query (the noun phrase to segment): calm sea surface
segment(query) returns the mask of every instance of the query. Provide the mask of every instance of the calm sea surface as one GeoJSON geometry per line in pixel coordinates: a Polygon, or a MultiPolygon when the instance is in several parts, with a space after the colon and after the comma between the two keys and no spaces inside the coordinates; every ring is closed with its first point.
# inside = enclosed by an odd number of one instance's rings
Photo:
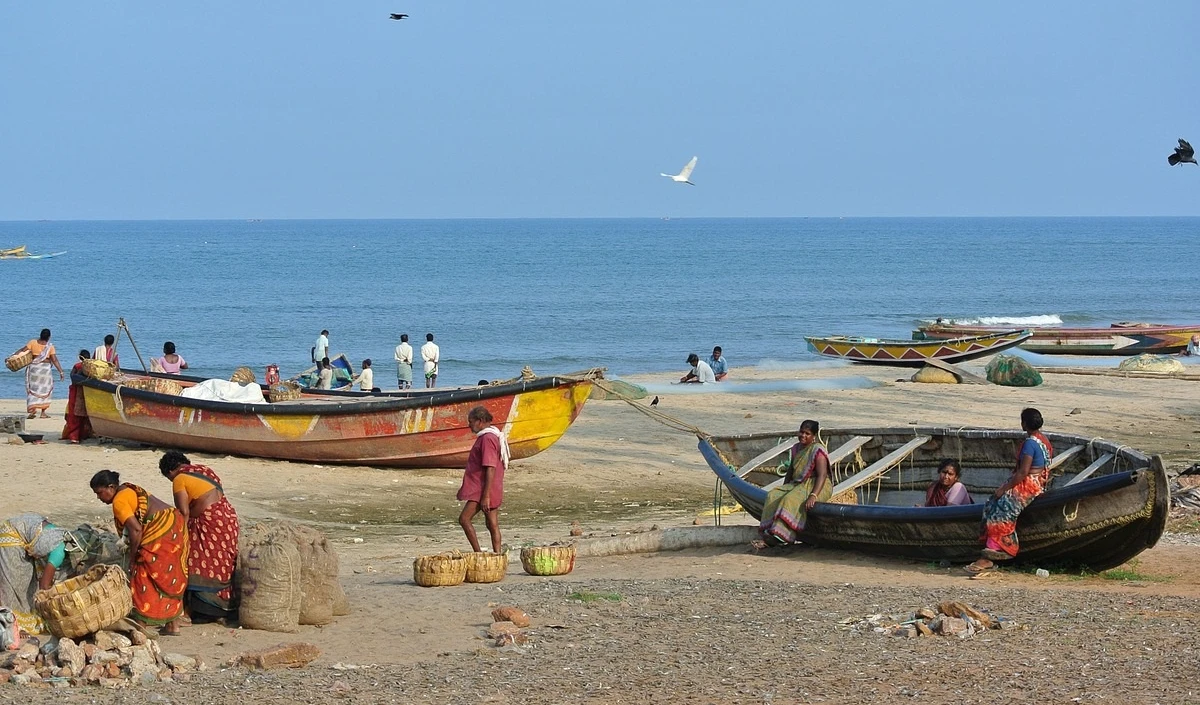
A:
{"type": "MultiPolygon", "coordinates": [[[[914,324],[940,316],[964,321],[1105,325],[1117,319],[1189,324],[1200,321],[1200,218],[799,219],[322,221],[0,222],[0,249],[25,244],[32,253],[67,251],[63,256],[39,261],[1,260],[0,352],[7,355],[48,326],[64,366],[72,365],[79,348],[93,349],[124,317],[144,358],[161,354],[163,341],[173,340],[196,374],[227,377],[236,366],[278,364],[286,377],[308,367],[310,351],[321,328],[330,329],[332,351],[374,360],[377,385],[395,387],[394,347],[404,332],[417,349],[431,331],[442,348],[442,384],[451,385],[516,376],[527,363],[540,375],[606,365],[612,374],[686,370],[685,357],[721,344],[732,365],[790,366],[813,361],[801,336],[821,333],[908,337],[914,324]]],[[[23,398],[23,376],[0,368],[0,398],[23,398]]],[[[119,348],[124,366],[138,366],[130,344],[122,338],[119,348]]],[[[59,383],[54,396],[65,398],[66,386],[59,383]]]]}

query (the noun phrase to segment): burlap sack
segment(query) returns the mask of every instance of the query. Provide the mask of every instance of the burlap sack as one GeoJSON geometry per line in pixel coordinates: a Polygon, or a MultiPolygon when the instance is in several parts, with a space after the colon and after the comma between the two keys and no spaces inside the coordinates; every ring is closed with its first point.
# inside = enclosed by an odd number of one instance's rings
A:
{"type": "Polygon", "coordinates": [[[950,372],[940,368],[934,367],[929,365],[925,365],[911,377],[912,382],[929,383],[958,384],[958,380],[956,376],[950,372]]]}
{"type": "Polygon", "coordinates": [[[335,549],[320,531],[288,521],[274,523],[270,531],[277,539],[293,541],[296,545],[301,559],[300,588],[302,597],[299,624],[321,625],[330,623],[335,615],[349,613],[344,593],[338,581],[339,564],[335,549]]]}
{"type": "Polygon", "coordinates": [[[300,586],[301,560],[299,552],[292,540],[270,538],[260,543],[244,543],[239,551],[238,574],[240,599],[239,620],[243,627],[278,632],[296,632],[300,621],[301,593],[300,586]]]}

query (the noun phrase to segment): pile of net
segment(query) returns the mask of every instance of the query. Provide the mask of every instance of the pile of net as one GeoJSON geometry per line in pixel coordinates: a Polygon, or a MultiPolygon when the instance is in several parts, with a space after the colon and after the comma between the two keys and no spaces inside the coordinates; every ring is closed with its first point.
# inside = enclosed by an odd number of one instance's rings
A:
{"type": "Polygon", "coordinates": [[[925,365],[911,377],[912,382],[927,383],[958,384],[958,378],[952,373],[946,370],[929,365],[925,365]]]}
{"type": "Polygon", "coordinates": [[[647,390],[642,386],[619,380],[601,380],[594,383],[588,399],[597,400],[642,399],[648,396],[647,390]]]}
{"type": "Polygon", "coordinates": [[[1170,356],[1164,355],[1155,355],[1147,353],[1123,360],[1118,366],[1118,370],[1125,371],[1153,372],[1168,373],[1181,372],[1185,369],[1181,361],[1170,356]]]}
{"type": "Polygon", "coordinates": [[[277,521],[257,524],[242,531],[238,554],[237,587],[240,595],[239,620],[243,627],[278,632],[296,632],[299,624],[320,625],[331,623],[334,616],[349,614],[346,597],[338,581],[338,557],[333,547],[320,531],[291,522],[277,521]]]}
{"type": "Polygon", "coordinates": [[[1023,387],[1031,387],[1041,385],[1043,381],[1042,377],[1030,364],[1020,357],[1005,355],[997,355],[986,367],[986,378],[991,383],[1004,386],[1023,387]]]}

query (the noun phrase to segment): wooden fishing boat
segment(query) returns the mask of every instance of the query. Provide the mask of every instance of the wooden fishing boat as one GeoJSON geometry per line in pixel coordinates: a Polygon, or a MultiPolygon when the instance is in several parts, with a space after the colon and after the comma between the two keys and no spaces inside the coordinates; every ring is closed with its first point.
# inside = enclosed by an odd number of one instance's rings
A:
{"type": "MultiPolygon", "coordinates": [[[[802,541],[813,545],[924,560],[972,561],[979,556],[983,503],[1009,476],[1024,435],[1021,431],[906,427],[821,430],[828,447],[835,481],[833,500],[847,503],[817,503],[809,513],[802,541]],[[954,458],[962,464],[962,479],[977,504],[929,508],[921,506],[941,458],[954,458]]],[[[1169,489],[1161,457],[1147,455],[1118,443],[1066,434],[1046,433],[1055,450],[1050,487],[1023,511],[1018,522],[1020,551],[1014,562],[1102,570],[1120,565],[1156,543],[1164,529],[1169,508],[1169,489]]],[[[760,518],[769,487],[783,483],[775,468],[795,440],[795,432],[700,438],[700,451],[723,484],[752,516],[760,518]]]]}
{"type": "MultiPolygon", "coordinates": [[[[347,356],[342,352],[330,358],[330,362],[333,373],[331,384],[331,390],[318,390],[322,391],[348,391],[352,389],[355,374],[353,365],[347,356]]],[[[315,389],[319,381],[319,376],[316,365],[310,367],[291,379],[305,388],[315,389]]]]}
{"type": "Polygon", "coordinates": [[[869,363],[893,366],[923,366],[929,358],[951,363],[961,362],[993,354],[1021,344],[1031,336],[1029,331],[1011,329],[951,339],[920,341],[839,336],[817,337],[805,337],[809,350],[823,356],[848,360],[858,363],[869,363]]]}
{"type": "MultiPolygon", "coordinates": [[[[1200,334],[1200,325],[1161,325],[1121,322],[1106,328],[1031,327],[1032,337],[1019,345],[1022,349],[1043,354],[1130,356],[1146,353],[1169,354],[1184,351],[1192,335],[1200,334]]],[[[932,324],[913,330],[913,340],[931,341],[992,333],[1003,329],[991,326],[964,326],[945,324],[932,324]]]]}
{"type": "Polygon", "coordinates": [[[45,259],[55,257],[66,253],[66,251],[37,255],[28,253],[25,245],[14,248],[0,250],[0,259],[12,259],[35,260],[45,259]]]}
{"type": "Polygon", "coordinates": [[[24,255],[26,251],[26,245],[22,245],[14,248],[4,249],[0,249],[0,257],[19,257],[24,255]]]}
{"type": "Polygon", "coordinates": [[[577,417],[589,395],[594,377],[546,377],[491,386],[459,389],[412,397],[305,397],[295,401],[249,404],[194,399],[128,387],[128,380],[165,377],[189,387],[196,379],[170,375],[135,375],[126,371],[116,380],[99,380],[74,374],[71,381],[82,384],[87,413],[96,435],[172,448],[319,463],[365,465],[408,468],[462,468],[475,438],[467,424],[467,411],[476,406],[485,406],[493,415],[495,425],[507,434],[513,459],[526,458],[546,449],[561,437],[577,417]]]}

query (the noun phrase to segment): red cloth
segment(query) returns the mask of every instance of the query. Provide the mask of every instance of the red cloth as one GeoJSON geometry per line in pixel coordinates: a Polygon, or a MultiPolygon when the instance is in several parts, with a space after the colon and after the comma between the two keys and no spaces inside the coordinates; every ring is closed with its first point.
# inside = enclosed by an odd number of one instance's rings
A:
{"type": "Polygon", "coordinates": [[[458,492],[457,499],[467,501],[478,501],[482,499],[483,486],[485,479],[485,467],[495,468],[491,487],[490,508],[497,508],[501,505],[503,493],[502,486],[505,467],[502,460],[499,437],[491,433],[479,433],[469,454],[461,488],[458,492]]]}
{"type": "MultiPolygon", "coordinates": [[[[239,541],[239,523],[237,513],[224,495],[197,516],[190,516],[187,524],[190,543],[188,561],[188,590],[195,593],[194,598],[213,606],[220,612],[229,612],[233,595],[233,580],[239,541]]],[[[219,476],[207,466],[193,464],[180,467],[181,472],[202,477],[216,484],[216,488],[223,490],[219,476]]]]}
{"type": "MultiPolygon", "coordinates": [[[[66,422],[60,438],[77,443],[93,436],[90,421],[87,416],[83,398],[83,390],[81,384],[72,383],[69,388],[69,392],[65,415],[66,422]]],[[[82,363],[78,363],[71,369],[72,375],[82,374],[82,363]]]]}

